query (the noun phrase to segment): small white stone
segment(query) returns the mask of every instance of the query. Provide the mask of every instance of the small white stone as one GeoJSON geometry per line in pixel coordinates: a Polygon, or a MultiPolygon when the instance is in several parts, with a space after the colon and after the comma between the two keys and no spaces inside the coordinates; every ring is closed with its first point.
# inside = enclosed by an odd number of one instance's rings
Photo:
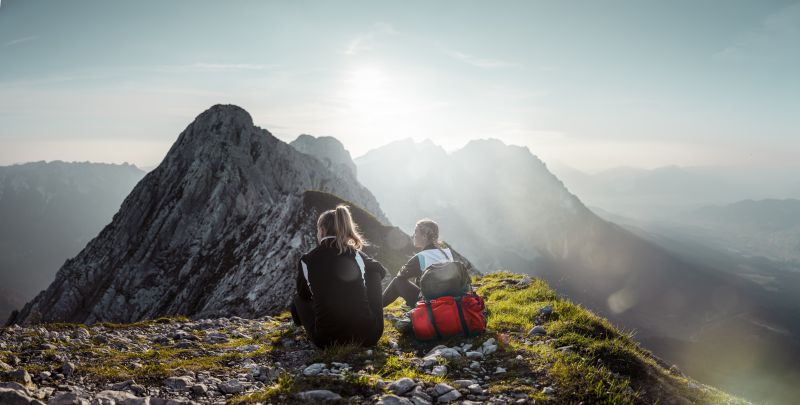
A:
{"type": "Polygon", "coordinates": [[[326,363],[315,363],[303,369],[303,374],[307,376],[311,376],[318,375],[324,371],[326,367],[326,363]]]}
{"type": "Polygon", "coordinates": [[[432,369],[431,374],[435,376],[443,376],[447,374],[447,367],[443,365],[439,365],[437,366],[436,366],[432,369]]]}

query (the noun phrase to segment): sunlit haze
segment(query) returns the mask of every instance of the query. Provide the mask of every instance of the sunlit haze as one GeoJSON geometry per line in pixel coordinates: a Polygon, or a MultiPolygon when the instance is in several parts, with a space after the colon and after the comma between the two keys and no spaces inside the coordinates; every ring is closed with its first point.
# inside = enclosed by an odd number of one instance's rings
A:
{"type": "Polygon", "coordinates": [[[185,126],[198,114],[215,103],[236,103],[250,112],[256,123],[287,142],[302,133],[337,136],[356,157],[397,138],[430,139],[452,151],[471,139],[494,137],[512,144],[524,145],[547,162],[558,162],[589,171],[618,166],[656,167],[666,165],[793,165],[800,142],[800,68],[800,5],[795,1],[629,2],[606,4],[595,2],[505,2],[501,4],[449,2],[396,3],[149,1],[136,2],[7,0],[0,5],[0,164],[53,159],[135,163],[143,167],[157,164],[185,126]]]}

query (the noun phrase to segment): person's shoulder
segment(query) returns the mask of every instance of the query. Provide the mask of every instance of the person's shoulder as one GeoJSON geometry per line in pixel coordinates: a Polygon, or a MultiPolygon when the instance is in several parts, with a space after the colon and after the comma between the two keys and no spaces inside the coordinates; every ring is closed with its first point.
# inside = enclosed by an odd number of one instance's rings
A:
{"type": "Polygon", "coordinates": [[[419,256],[425,251],[423,250],[416,252],[411,256],[409,258],[407,261],[407,265],[408,264],[419,261],[419,256]]]}
{"type": "Polygon", "coordinates": [[[441,251],[452,252],[451,248],[449,247],[427,247],[416,254],[418,255],[425,252],[439,252],[441,251]]]}
{"type": "Polygon", "coordinates": [[[420,258],[423,251],[418,251],[420,252],[416,252],[411,256],[410,256],[406,262],[402,267],[404,269],[415,271],[414,269],[420,269],[420,258]]]}
{"type": "Polygon", "coordinates": [[[412,258],[413,259],[419,259],[419,256],[424,256],[432,252],[437,252],[440,250],[437,248],[426,248],[428,249],[423,249],[416,253],[412,258]]]}
{"type": "Polygon", "coordinates": [[[368,259],[371,260],[375,260],[374,258],[364,251],[359,249],[355,250],[355,253],[359,254],[360,256],[366,260],[368,259]]]}
{"type": "Polygon", "coordinates": [[[324,255],[330,254],[330,247],[323,244],[319,244],[312,249],[301,256],[301,260],[312,260],[317,257],[324,255]]]}
{"type": "Polygon", "coordinates": [[[362,259],[367,265],[376,263],[381,264],[377,260],[362,250],[357,250],[356,249],[355,254],[359,255],[362,259]]]}

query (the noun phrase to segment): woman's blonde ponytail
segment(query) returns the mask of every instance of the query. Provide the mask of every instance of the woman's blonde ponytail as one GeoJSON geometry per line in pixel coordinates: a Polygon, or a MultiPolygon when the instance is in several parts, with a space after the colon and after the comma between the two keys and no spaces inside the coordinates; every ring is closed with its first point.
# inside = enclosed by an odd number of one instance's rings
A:
{"type": "Polygon", "coordinates": [[[358,227],[353,220],[349,209],[346,205],[338,204],[335,209],[326,211],[321,214],[317,222],[318,227],[324,228],[327,236],[334,236],[339,255],[342,254],[347,250],[352,249],[359,250],[368,244],[360,232],[358,227]]]}

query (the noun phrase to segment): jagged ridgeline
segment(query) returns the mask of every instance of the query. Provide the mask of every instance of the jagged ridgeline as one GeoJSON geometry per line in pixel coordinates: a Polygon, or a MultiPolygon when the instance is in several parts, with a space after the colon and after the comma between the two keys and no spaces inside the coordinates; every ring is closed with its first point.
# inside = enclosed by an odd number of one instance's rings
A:
{"type": "Polygon", "coordinates": [[[80,253],[63,264],[51,285],[9,318],[9,323],[26,324],[45,322],[128,322],[176,314],[198,317],[227,316],[255,317],[278,312],[286,307],[294,290],[294,277],[299,256],[316,245],[315,224],[317,214],[342,202],[350,204],[367,238],[375,244],[366,251],[381,260],[393,272],[413,253],[409,237],[390,225],[374,196],[351,176],[337,174],[313,156],[299,152],[264,129],[256,127],[247,111],[232,105],[215,105],[198,116],[180,135],[158,167],[146,175],[125,199],[111,221],[80,253]]]}

